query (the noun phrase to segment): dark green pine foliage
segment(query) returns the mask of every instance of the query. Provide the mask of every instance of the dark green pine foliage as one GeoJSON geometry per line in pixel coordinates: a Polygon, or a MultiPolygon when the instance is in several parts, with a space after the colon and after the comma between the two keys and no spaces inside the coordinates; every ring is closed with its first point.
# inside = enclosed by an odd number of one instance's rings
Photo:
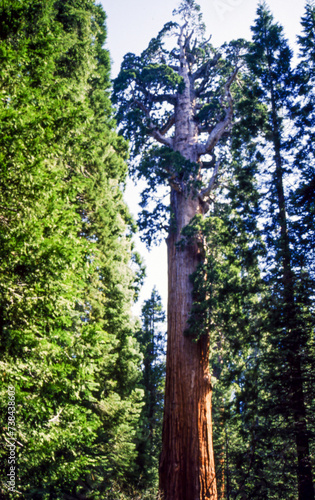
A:
{"type": "Polygon", "coordinates": [[[304,259],[314,278],[314,267],[315,229],[314,225],[315,203],[315,170],[314,163],[315,153],[314,144],[315,106],[315,7],[313,2],[307,2],[305,9],[305,14],[302,18],[302,35],[297,38],[300,50],[300,60],[296,72],[296,86],[297,100],[295,114],[296,133],[294,139],[294,145],[297,149],[295,162],[300,174],[299,185],[292,196],[293,207],[292,212],[299,217],[295,227],[297,235],[295,245],[299,247],[304,259]]]}
{"type": "MultiPolygon", "coordinates": [[[[259,198],[257,176],[258,164],[255,153],[255,145],[245,125],[249,121],[245,118],[256,100],[252,94],[249,103],[243,95],[244,88],[250,89],[250,79],[244,70],[239,79],[242,89],[238,93],[235,106],[235,122],[230,143],[230,158],[227,162],[228,182],[224,183],[226,189],[222,193],[226,202],[221,206],[217,203],[217,211],[221,219],[221,225],[211,237],[216,238],[219,252],[218,258],[212,260],[212,266],[216,273],[212,286],[216,293],[215,307],[213,313],[214,321],[212,327],[216,347],[212,350],[210,362],[213,368],[214,380],[214,440],[216,452],[219,498],[264,498],[266,491],[261,490],[260,478],[266,473],[260,470],[259,456],[262,450],[258,450],[260,442],[258,419],[258,409],[262,395],[259,388],[260,376],[260,364],[259,353],[261,348],[263,315],[262,302],[264,287],[261,277],[259,265],[265,251],[258,226],[259,216],[259,198]]],[[[263,110],[256,110],[255,115],[251,116],[251,127],[256,130],[263,117],[263,110]]]]}
{"type": "MultiPolygon", "coordinates": [[[[300,287],[300,303],[309,301],[309,307],[305,309],[305,314],[310,316],[310,311],[313,311],[313,318],[308,317],[308,324],[312,319],[314,324],[314,304],[315,270],[314,264],[315,232],[314,220],[315,208],[315,158],[314,141],[315,111],[315,8],[314,2],[307,2],[304,15],[301,20],[302,28],[302,35],[298,37],[300,52],[300,61],[296,70],[296,88],[297,98],[294,118],[296,134],[294,140],[294,145],[297,151],[295,155],[295,164],[299,171],[299,182],[291,197],[291,213],[295,217],[294,230],[295,236],[294,245],[296,249],[295,258],[297,264],[303,271],[300,287]]],[[[307,348],[304,353],[304,362],[307,373],[305,380],[306,388],[306,399],[308,410],[310,416],[315,414],[315,358],[314,343],[310,335],[307,348]]],[[[315,449],[315,421],[310,418],[309,423],[311,454],[314,457],[315,449]]]]}
{"type": "Polygon", "coordinates": [[[134,291],[133,277],[129,264],[131,255],[130,218],[123,202],[120,188],[126,177],[126,144],[115,134],[109,95],[109,55],[102,47],[106,37],[104,12],[90,0],[78,1],[24,0],[2,3],[0,8],[1,108],[0,142],[1,146],[0,207],[0,327],[1,429],[1,498],[106,498],[114,480],[122,481],[135,465],[135,434],[141,410],[141,392],[137,387],[141,358],[131,327],[129,308],[134,291]],[[16,396],[17,464],[16,493],[10,494],[6,485],[8,448],[7,387],[14,384],[16,396]]]}
{"type": "Polygon", "coordinates": [[[269,431],[273,437],[271,444],[273,450],[279,453],[270,455],[274,469],[280,472],[271,479],[265,474],[266,487],[269,496],[274,489],[275,498],[296,498],[296,490],[300,499],[314,499],[310,453],[310,426],[311,414],[308,407],[309,369],[309,350],[313,326],[311,311],[311,290],[305,266],[305,248],[293,245],[296,239],[295,226],[289,215],[291,211],[290,201],[297,183],[294,179],[298,173],[294,168],[295,143],[289,137],[294,134],[294,125],[291,119],[293,111],[293,77],[291,67],[292,54],[279,25],[274,22],[272,15],[264,3],[259,5],[255,24],[252,28],[253,40],[247,61],[252,77],[258,87],[258,95],[261,105],[265,106],[267,114],[265,124],[261,127],[256,157],[261,160],[262,224],[264,228],[264,237],[268,253],[264,270],[267,293],[265,298],[266,318],[265,350],[262,354],[263,389],[265,394],[261,409],[268,418],[269,431]],[[283,456],[282,467],[279,467],[279,458],[283,456]]]}
{"type": "Polygon", "coordinates": [[[157,487],[159,458],[161,452],[162,432],[163,407],[165,374],[165,356],[166,336],[162,329],[165,327],[165,314],[162,307],[161,298],[155,288],[152,291],[150,299],[146,300],[142,308],[142,327],[137,333],[137,337],[143,357],[142,370],[142,380],[141,380],[145,395],[144,399],[145,403],[142,410],[141,421],[141,433],[139,437],[138,449],[139,453],[137,460],[139,467],[140,484],[143,486],[153,486],[157,487]]]}
{"type": "Polygon", "coordinates": [[[270,499],[295,498],[295,476],[287,472],[292,469],[291,464],[295,460],[294,449],[288,452],[290,443],[284,433],[279,436],[279,420],[266,408],[266,404],[274,404],[274,395],[270,389],[270,377],[267,372],[271,365],[266,362],[266,353],[271,352],[270,340],[266,331],[266,318],[268,314],[265,301],[268,289],[262,278],[261,266],[266,257],[266,248],[262,241],[261,204],[264,199],[261,191],[260,160],[261,156],[257,149],[257,133],[265,126],[266,108],[259,100],[261,93],[248,70],[244,67],[239,79],[240,88],[235,100],[235,120],[230,145],[230,155],[227,162],[228,181],[223,182],[225,189],[218,199],[226,204],[216,204],[216,211],[222,223],[211,235],[216,241],[218,258],[212,260],[213,276],[209,286],[211,290],[216,290],[217,300],[213,300],[212,315],[215,319],[212,329],[217,348],[212,351],[211,362],[215,379],[214,390],[214,440],[216,451],[216,466],[218,481],[219,498],[270,499]]]}

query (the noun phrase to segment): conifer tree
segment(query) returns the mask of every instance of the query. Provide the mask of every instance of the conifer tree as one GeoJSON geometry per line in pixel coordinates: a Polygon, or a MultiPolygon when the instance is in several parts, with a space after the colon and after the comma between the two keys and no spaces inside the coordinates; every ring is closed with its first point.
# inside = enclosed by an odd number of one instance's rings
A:
{"type": "Polygon", "coordinates": [[[136,388],[140,372],[140,353],[133,335],[129,309],[133,293],[133,278],[130,268],[132,224],[119,187],[125,181],[127,148],[125,142],[115,133],[109,94],[109,54],[102,47],[106,38],[105,13],[91,1],[22,0],[2,3],[0,8],[1,58],[1,113],[0,240],[1,422],[4,433],[1,437],[1,498],[105,498],[115,479],[122,482],[135,466],[136,451],[135,434],[141,410],[141,390],[136,388]],[[8,443],[16,439],[16,493],[10,492],[7,483],[8,443]],[[7,385],[15,386],[16,418],[16,435],[8,434],[7,385]]]}
{"type": "Polygon", "coordinates": [[[218,144],[223,142],[230,129],[233,115],[233,103],[231,88],[239,69],[242,42],[233,43],[220,52],[215,50],[206,39],[199,7],[194,0],[184,0],[177,11],[181,22],[168,22],[156,37],[152,39],[147,49],[138,57],[133,54],[126,54],[114,86],[114,101],[118,107],[117,117],[132,145],[134,157],[141,152],[142,157],[136,173],[147,180],[148,186],[143,195],[143,215],[140,224],[149,243],[154,239],[157,227],[164,227],[167,233],[169,281],[168,336],[162,454],[160,464],[160,486],[167,500],[217,498],[212,441],[211,396],[211,376],[209,370],[209,336],[196,333],[195,344],[184,334],[193,303],[191,275],[195,272],[198,264],[203,258],[202,242],[197,240],[185,247],[180,245],[182,229],[198,214],[203,215],[208,211],[210,194],[219,168],[219,157],[217,163],[214,152],[218,144]],[[165,206],[159,199],[153,207],[150,201],[159,185],[170,189],[170,206],[165,206]],[[176,36],[177,45],[169,51],[165,43],[169,35],[176,36]]]}
{"type": "Polygon", "coordinates": [[[293,212],[298,218],[298,222],[295,227],[295,231],[298,236],[295,243],[303,254],[305,262],[314,280],[314,250],[315,246],[314,225],[315,174],[314,167],[314,147],[313,134],[315,118],[315,39],[314,35],[315,23],[315,7],[313,2],[307,2],[305,9],[305,14],[302,18],[301,22],[303,31],[301,36],[298,37],[298,43],[300,50],[300,61],[296,71],[296,84],[295,89],[297,96],[296,109],[294,110],[296,130],[296,134],[294,140],[294,146],[298,149],[295,158],[295,163],[299,171],[299,185],[292,196],[293,200],[293,212]]]}
{"type": "Polygon", "coordinates": [[[263,160],[263,165],[268,165],[269,176],[267,190],[269,196],[264,198],[265,236],[268,253],[266,276],[270,296],[266,304],[268,311],[268,322],[270,349],[265,354],[266,377],[265,381],[267,393],[271,394],[267,411],[273,415],[275,426],[282,432],[286,432],[287,439],[294,438],[297,464],[298,492],[300,500],[314,498],[309,442],[308,421],[304,380],[307,376],[305,358],[312,329],[309,297],[305,287],[303,264],[293,246],[296,235],[289,216],[290,210],[290,188],[287,182],[288,175],[294,175],[294,142],[290,141],[288,131],[293,108],[293,103],[291,59],[292,55],[279,25],[275,23],[271,14],[265,4],[260,4],[257,11],[257,17],[253,28],[253,41],[248,58],[248,62],[251,73],[258,83],[259,87],[261,105],[266,107],[267,116],[265,124],[261,129],[261,140],[257,149],[257,156],[263,160]],[[268,156],[268,147],[273,152],[268,156]]]}
{"type": "Polygon", "coordinates": [[[157,486],[158,472],[158,463],[161,449],[163,407],[165,375],[165,347],[166,337],[161,330],[165,322],[165,314],[162,307],[161,298],[155,288],[152,291],[150,299],[146,300],[142,308],[142,327],[137,334],[137,337],[143,357],[142,384],[144,388],[145,399],[144,397],[145,404],[142,410],[142,432],[138,445],[139,455],[137,459],[144,484],[157,486]]]}

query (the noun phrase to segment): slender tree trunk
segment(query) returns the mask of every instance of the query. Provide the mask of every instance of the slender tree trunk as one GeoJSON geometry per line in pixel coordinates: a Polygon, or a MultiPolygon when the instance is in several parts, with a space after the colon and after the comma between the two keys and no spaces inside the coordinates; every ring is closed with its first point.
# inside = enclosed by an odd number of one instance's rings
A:
{"type": "MultiPolygon", "coordinates": [[[[216,460],[217,465],[216,468],[216,474],[218,493],[218,500],[226,500],[226,461],[227,457],[226,450],[226,426],[224,420],[224,399],[225,398],[221,397],[219,410],[218,415],[218,426],[219,424],[221,429],[222,435],[222,443],[219,451],[217,451],[216,460]]],[[[218,380],[220,380],[222,369],[223,358],[219,353],[218,364],[213,367],[212,371],[212,375],[218,380]]],[[[218,352],[222,351],[222,344],[220,340],[218,343],[218,352]]]]}
{"type": "Polygon", "coordinates": [[[292,372],[292,409],[294,414],[295,434],[295,438],[297,451],[298,465],[298,482],[299,500],[314,500],[314,489],[312,477],[312,470],[310,457],[309,440],[309,435],[307,429],[306,414],[302,381],[301,362],[300,354],[298,354],[290,360],[290,363],[292,372]]]}
{"type": "Polygon", "coordinates": [[[230,483],[229,464],[229,441],[227,431],[225,428],[225,433],[226,451],[226,499],[229,500],[230,500],[230,483]]]}
{"type": "Polygon", "coordinates": [[[298,465],[297,471],[298,475],[298,496],[299,500],[314,500],[314,491],[309,443],[309,435],[307,429],[305,398],[303,384],[301,352],[301,334],[298,314],[294,294],[294,274],[292,270],[292,259],[287,226],[286,203],[283,184],[283,173],[281,153],[281,142],[278,124],[276,107],[273,89],[271,87],[272,118],[273,128],[273,139],[275,155],[276,173],[275,179],[278,202],[280,234],[280,248],[282,264],[282,270],[283,294],[286,328],[286,346],[288,350],[288,361],[289,369],[288,378],[290,385],[290,403],[294,421],[294,432],[296,444],[298,465]]]}
{"type": "Polygon", "coordinates": [[[209,367],[209,339],[205,336],[195,343],[184,335],[192,303],[192,285],[189,277],[194,272],[199,261],[197,246],[190,246],[180,249],[175,245],[180,239],[181,229],[187,225],[194,215],[200,211],[199,201],[172,189],[171,204],[177,227],[170,235],[168,241],[168,264],[169,286],[168,313],[168,336],[165,399],[162,452],[160,466],[160,486],[166,500],[217,500],[212,437],[211,400],[212,394],[209,367]]]}

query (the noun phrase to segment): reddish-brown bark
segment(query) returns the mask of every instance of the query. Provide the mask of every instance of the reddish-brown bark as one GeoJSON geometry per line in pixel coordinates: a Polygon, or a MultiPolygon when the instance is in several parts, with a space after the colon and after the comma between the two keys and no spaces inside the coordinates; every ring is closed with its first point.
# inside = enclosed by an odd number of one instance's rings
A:
{"type": "MultiPolygon", "coordinates": [[[[195,215],[206,209],[209,195],[217,175],[218,165],[214,166],[214,170],[208,186],[199,193],[195,183],[202,179],[200,162],[200,171],[178,173],[166,170],[170,173],[172,226],[168,239],[168,338],[166,372],[165,403],[163,428],[162,451],[160,463],[160,487],[166,500],[217,500],[217,496],[212,437],[211,397],[212,393],[209,366],[209,340],[205,335],[196,342],[184,335],[193,302],[191,276],[200,261],[197,244],[180,248],[177,244],[181,238],[181,231],[192,219],[195,215]]],[[[202,83],[195,82],[203,76],[206,82],[208,76],[197,70],[193,73],[194,57],[190,44],[193,33],[186,22],[180,29],[178,40],[179,50],[177,72],[184,84],[170,101],[165,96],[165,101],[174,105],[174,113],[162,129],[157,129],[151,120],[149,108],[142,108],[148,121],[151,136],[159,142],[180,153],[184,159],[196,164],[203,155],[212,154],[215,146],[230,127],[233,113],[230,87],[236,76],[238,68],[234,70],[225,84],[221,102],[224,107],[224,116],[211,128],[205,130],[205,142],[198,141],[200,133],[198,126],[197,112],[199,108],[196,86],[202,89],[202,83]],[[165,135],[173,126],[173,135],[165,135]]],[[[211,62],[216,65],[217,57],[211,62]]]]}
{"type": "Polygon", "coordinates": [[[168,239],[169,302],[168,307],[168,337],[164,418],[162,455],[160,465],[160,486],[166,500],[213,500],[217,499],[212,437],[211,400],[212,393],[209,366],[209,339],[204,336],[196,343],[184,335],[192,303],[192,286],[189,277],[195,270],[199,260],[197,247],[189,246],[182,249],[176,246],[180,238],[181,229],[201,210],[198,200],[173,190],[171,196],[171,203],[177,226],[168,239]]]}
{"type": "MultiPolygon", "coordinates": [[[[237,75],[238,65],[224,82],[220,82],[220,73],[214,75],[214,68],[221,62],[221,54],[214,52],[204,35],[198,7],[195,2],[185,1],[180,5],[178,13],[182,17],[183,25],[168,23],[145,52],[143,67],[139,57],[134,69],[128,66],[134,57],[127,58],[121,75],[122,79],[117,87],[117,95],[126,91],[119,114],[125,114],[126,110],[137,109],[136,113],[128,111],[126,119],[131,136],[146,131],[153,140],[163,145],[163,157],[157,172],[161,169],[162,177],[158,174],[158,181],[167,180],[171,189],[172,226],[168,239],[169,292],[168,307],[168,336],[164,422],[162,451],[160,465],[160,484],[165,500],[217,500],[212,439],[211,404],[211,385],[209,367],[209,339],[204,336],[196,342],[184,335],[193,302],[191,276],[200,260],[197,244],[180,249],[176,244],[181,238],[181,231],[196,214],[205,212],[209,207],[211,193],[216,181],[220,162],[216,160],[214,149],[223,136],[227,135],[231,127],[233,112],[231,86],[237,75]],[[176,36],[178,47],[166,54],[162,39],[172,33],[176,36]],[[168,149],[180,154],[170,155],[169,165],[165,164],[168,157],[168,149]],[[209,104],[209,99],[213,88],[214,110],[209,104]],[[139,129],[139,117],[144,121],[139,129]],[[134,127],[129,127],[135,118],[134,127]]],[[[146,144],[136,140],[135,151],[146,144]]],[[[150,169],[146,169],[139,175],[148,178],[150,169]]]]}

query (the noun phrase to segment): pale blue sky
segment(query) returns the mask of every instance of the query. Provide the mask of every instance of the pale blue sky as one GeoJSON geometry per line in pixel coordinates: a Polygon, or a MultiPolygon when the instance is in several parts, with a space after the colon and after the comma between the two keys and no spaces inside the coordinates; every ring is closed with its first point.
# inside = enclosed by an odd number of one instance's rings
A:
{"type": "MultiPolygon", "coordinates": [[[[108,32],[107,47],[110,51],[112,62],[112,76],[116,77],[124,55],[128,52],[139,54],[146,48],[151,38],[156,35],[166,22],[170,21],[172,17],[172,11],[180,3],[176,0],[100,0],[107,14],[107,28],[108,32]]],[[[250,28],[255,18],[257,2],[252,0],[199,0],[208,35],[212,35],[211,43],[215,46],[219,46],[226,41],[238,38],[250,39],[251,34],[250,28]]],[[[142,302],[150,296],[154,284],[162,296],[164,306],[166,309],[167,290],[166,244],[147,252],[144,245],[137,239],[138,250],[144,258],[147,266],[147,278],[140,297],[139,303],[134,312],[139,315],[142,302]]],[[[292,47],[294,47],[297,35],[301,33],[300,20],[304,12],[305,0],[269,0],[268,4],[276,19],[283,27],[292,47]]],[[[132,213],[136,215],[138,208],[139,195],[137,189],[129,183],[125,198],[132,213]]]]}

